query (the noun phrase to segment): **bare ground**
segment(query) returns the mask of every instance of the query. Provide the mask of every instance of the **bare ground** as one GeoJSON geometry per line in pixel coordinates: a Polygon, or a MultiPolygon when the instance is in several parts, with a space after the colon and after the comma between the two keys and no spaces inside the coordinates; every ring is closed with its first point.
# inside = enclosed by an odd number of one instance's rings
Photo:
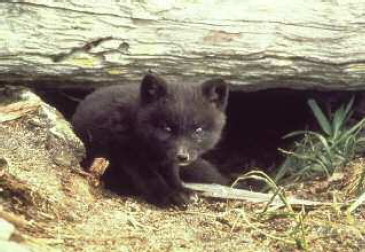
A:
{"type": "MultiPolygon", "coordinates": [[[[65,139],[59,134],[44,107],[38,100],[29,102],[7,105],[0,105],[0,116],[9,118],[0,122],[0,217],[11,222],[18,228],[12,239],[35,251],[198,251],[297,251],[304,250],[306,244],[311,251],[365,251],[365,215],[363,206],[359,207],[352,215],[346,215],[345,209],[337,205],[294,209],[294,215],[285,207],[269,213],[260,214],[266,205],[229,200],[222,201],[200,198],[185,210],[171,208],[163,209],[147,204],[143,200],[119,196],[95,186],[98,180],[81,171],[77,161],[80,154],[77,140],[65,139]]],[[[358,159],[333,181],[320,179],[313,181],[295,183],[285,189],[286,193],[304,198],[329,202],[343,202],[352,197],[352,186],[364,164],[364,160],[358,159]]]]}

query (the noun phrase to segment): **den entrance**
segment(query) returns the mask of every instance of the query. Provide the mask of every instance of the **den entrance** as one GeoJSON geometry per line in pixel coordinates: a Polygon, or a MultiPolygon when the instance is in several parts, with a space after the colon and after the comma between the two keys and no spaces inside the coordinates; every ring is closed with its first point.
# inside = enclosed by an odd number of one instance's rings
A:
{"type": "MultiPolygon", "coordinates": [[[[243,173],[255,169],[260,169],[273,176],[286,157],[278,148],[290,149],[298,138],[282,138],[287,134],[300,130],[318,130],[319,128],[311,110],[307,103],[308,99],[315,99],[326,114],[330,114],[332,110],[344,103],[348,102],[355,93],[351,92],[324,92],[309,90],[273,89],[245,92],[231,90],[227,110],[227,123],[222,140],[218,146],[206,156],[224,172],[229,173],[243,173]]],[[[70,120],[80,100],[81,100],[94,89],[60,88],[45,88],[35,90],[46,102],[54,106],[64,115],[66,119],[70,120]]],[[[363,116],[360,109],[355,111],[354,118],[363,116]]],[[[360,103],[358,98],[355,103],[360,103]]]]}

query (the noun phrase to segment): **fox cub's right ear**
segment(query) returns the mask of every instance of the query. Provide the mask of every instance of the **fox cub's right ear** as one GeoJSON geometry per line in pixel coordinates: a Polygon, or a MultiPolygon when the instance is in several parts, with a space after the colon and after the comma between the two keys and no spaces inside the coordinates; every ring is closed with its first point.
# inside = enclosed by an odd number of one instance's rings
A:
{"type": "Polygon", "coordinates": [[[208,100],[210,102],[216,106],[216,107],[222,111],[224,111],[227,105],[229,89],[228,85],[223,79],[219,78],[215,79],[212,79],[207,81],[202,84],[202,88],[203,94],[208,100]]]}
{"type": "Polygon", "coordinates": [[[147,73],[144,77],[141,84],[140,91],[141,99],[144,104],[147,104],[155,101],[166,95],[167,91],[167,82],[157,75],[152,73],[147,73]]]}

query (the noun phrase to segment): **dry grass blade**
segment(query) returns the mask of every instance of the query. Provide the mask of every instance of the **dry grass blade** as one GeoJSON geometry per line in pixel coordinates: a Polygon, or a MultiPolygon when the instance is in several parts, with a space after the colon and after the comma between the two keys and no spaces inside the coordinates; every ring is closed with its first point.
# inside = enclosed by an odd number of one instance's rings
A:
{"type": "Polygon", "coordinates": [[[354,203],[353,202],[347,210],[349,214],[350,213],[352,212],[362,204],[364,204],[365,198],[365,194],[364,192],[361,196],[356,199],[354,203]]]}

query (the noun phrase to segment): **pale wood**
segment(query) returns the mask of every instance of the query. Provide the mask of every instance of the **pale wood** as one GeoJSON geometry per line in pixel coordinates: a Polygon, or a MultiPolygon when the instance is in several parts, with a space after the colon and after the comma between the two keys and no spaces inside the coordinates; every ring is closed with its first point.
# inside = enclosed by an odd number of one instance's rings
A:
{"type": "MultiPolygon", "coordinates": [[[[251,190],[239,189],[233,188],[216,184],[187,183],[184,183],[184,186],[189,189],[193,190],[201,196],[211,198],[227,199],[236,200],[240,200],[251,203],[263,203],[265,204],[270,203],[270,205],[280,207],[285,205],[278,195],[273,198],[273,193],[265,193],[250,191],[251,190]]],[[[322,202],[300,199],[293,197],[287,197],[286,199],[288,204],[293,205],[315,206],[332,205],[336,205],[336,203],[330,202],[322,202]]],[[[345,203],[339,205],[345,205],[345,203]]]]}
{"type": "Polygon", "coordinates": [[[40,85],[72,85],[79,83],[90,85],[117,80],[121,83],[140,80],[142,75],[149,69],[176,80],[199,81],[215,76],[222,76],[233,84],[249,86],[256,88],[278,87],[353,90],[365,89],[365,2],[361,0],[246,0],[197,1],[175,0],[122,1],[116,0],[90,1],[86,0],[22,0],[16,1],[6,0],[0,2],[0,82],[31,83],[36,79],[40,85]]]}

